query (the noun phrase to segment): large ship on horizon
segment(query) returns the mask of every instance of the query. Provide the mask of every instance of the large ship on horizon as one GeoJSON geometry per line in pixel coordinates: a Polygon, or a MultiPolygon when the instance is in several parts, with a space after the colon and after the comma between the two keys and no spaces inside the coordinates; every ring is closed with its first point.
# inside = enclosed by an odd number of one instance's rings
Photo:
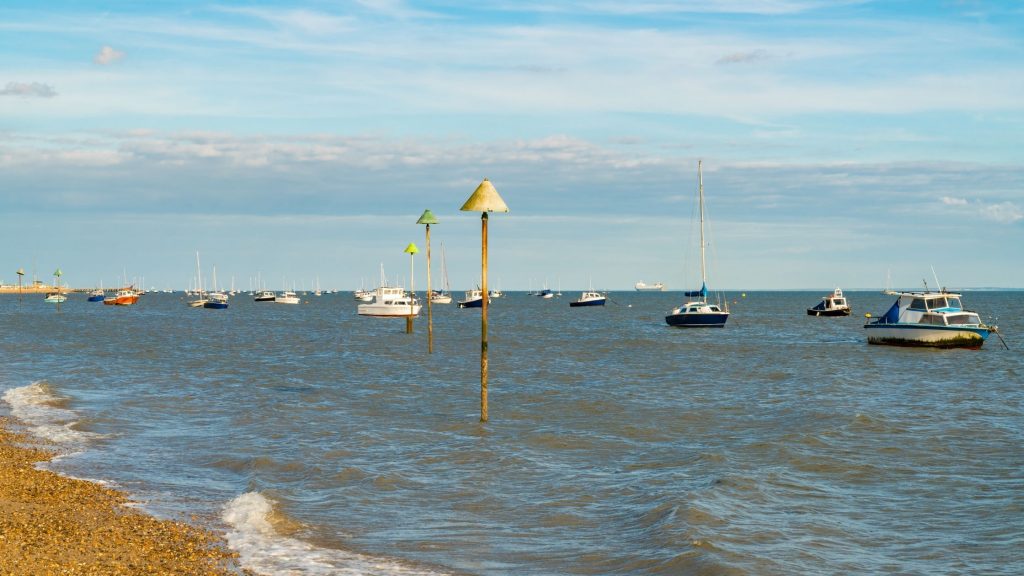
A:
{"type": "Polygon", "coordinates": [[[659,282],[652,284],[647,284],[642,281],[635,283],[634,287],[636,291],[665,291],[665,287],[663,283],[659,282]]]}

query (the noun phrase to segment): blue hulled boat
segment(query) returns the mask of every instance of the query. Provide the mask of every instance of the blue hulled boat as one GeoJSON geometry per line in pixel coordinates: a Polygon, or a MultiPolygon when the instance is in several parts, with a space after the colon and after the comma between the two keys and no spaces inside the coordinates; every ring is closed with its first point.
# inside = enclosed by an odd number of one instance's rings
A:
{"type": "Polygon", "coordinates": [[[681,327],[724,327],[729,315],[727,304],[724,310],[720,305],[707,302],[708,293],[706,279],[706,269],[704,227],[704,198],[702,180],[701,161],[698,165],[698,176],[699,184],[698,188],[700,221],[700,239],[701,273],[702,286],[700,290],[684,292],[686,297],[695,299],[687,302],[683,305],[672,310],[665,319],[670,326],[681,327]]]}
{"type": "Polygon", "coordinates": [[[889,291],[885,293],[899,297],[883,316],[865,324],[869,344],[949,348],[981,348],[990,333],[998,331],[996,327],[985,325],[977,313],[964,310],[961,303],[961,294],[943,291],[929,291],[920,292],[905,292],[889,291]]]}

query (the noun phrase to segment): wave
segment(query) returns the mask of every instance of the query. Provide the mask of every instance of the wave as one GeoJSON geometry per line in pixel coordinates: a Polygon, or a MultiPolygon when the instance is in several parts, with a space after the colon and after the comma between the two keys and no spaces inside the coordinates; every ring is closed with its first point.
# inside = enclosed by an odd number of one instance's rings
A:
{"type": "Polygon", "coordinates": [[[347,575],[378,576],[443,576],[444,572],[404,564],[399,560],[373,556],[335,549],[319,548],[303,541],[281,535],[275,527],[276,519],[281,517],[274,509],[274,502],[257,492],[247,492],[230,501],[223,509],[222,520],[231,527],[226,536],[229,547],[239,554],[239,560],[243,567],[259,574],[274,575],[347,575]]]}
{"type": "Polygon", "coordinates": [[[74,411],[63,407],[67,399],[58,396],[52,386],[43,381],[36,381],[29,385],[6,390],[1,398],[10,405],[11,414],[26,425],[29,433],[64,447],[79,448],[100,435],[97,434],[74,429],[79,420],[79,415],[74,411]]]}

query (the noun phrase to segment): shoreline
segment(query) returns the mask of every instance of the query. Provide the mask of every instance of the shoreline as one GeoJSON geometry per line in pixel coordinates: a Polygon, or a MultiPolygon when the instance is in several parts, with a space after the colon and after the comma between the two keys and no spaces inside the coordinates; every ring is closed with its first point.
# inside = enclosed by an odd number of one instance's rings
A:
{"type": "Polygon", "coordinates": [[[152,574],[183,574],[237,576],[251,573],[238,567],[237,554],[229,551],[224,538],[208,530],[173,520],[161,520],[129,507],[130,499],[123,492],[89,481],[64,477],[54,472],[37,469],[37,463],[50,461],[56,454],[45,447],[45,443],[17,430],[17,421],[10,417],[0,417],[0,572],[14,576],[52,573],[109,575],[152,574]]]}

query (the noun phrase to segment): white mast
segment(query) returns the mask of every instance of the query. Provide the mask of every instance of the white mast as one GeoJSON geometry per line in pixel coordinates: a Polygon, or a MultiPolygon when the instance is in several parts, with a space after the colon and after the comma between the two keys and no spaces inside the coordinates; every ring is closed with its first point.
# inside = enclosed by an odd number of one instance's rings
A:
{"type": "MultiPolygon", "coordinates": [[[[704,235],[704,200],[702,180],[702,161],[698,160],[699,196],[700,224],[700,243],[701,263],[702,285],[702,292],[705,288],[706,284],[705,242],[704,235]]],[[[706,296],[702,294],[702,297],[706,299],[706,296]]]]}

